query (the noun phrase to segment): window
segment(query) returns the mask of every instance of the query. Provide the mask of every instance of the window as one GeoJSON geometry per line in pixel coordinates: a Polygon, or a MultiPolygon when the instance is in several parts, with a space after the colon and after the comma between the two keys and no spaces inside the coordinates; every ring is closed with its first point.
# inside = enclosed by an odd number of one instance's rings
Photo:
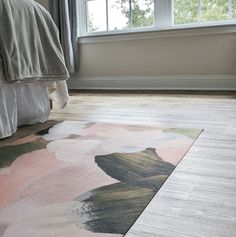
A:
{"type": "Polygon", "coordinates": [[[231,21],[236,19],[236,0],[80,0],[80,23],[81,21],[80,31],[82,35],[95,34],[103,32],[124,32],[143,29],[159,29],[168,28],[179,25],[188,24],[195,24],[213,22],[222,22],[231,21]]]}
{"type": "Polygon", "coordinates": [[[202,22],[219,21],[223,21],[230,20],[236,17],[235,12],[236,14],[236,0],[174,0],[174,24],[182,24],[202,22]]]}
{"type": "Polygon", "coordinates": [[[152,27],[154,24],[154,0],[86,0],[87,24],[87,31],[90,32],[105,31],[122,30],[135,28],[152,27]]]}

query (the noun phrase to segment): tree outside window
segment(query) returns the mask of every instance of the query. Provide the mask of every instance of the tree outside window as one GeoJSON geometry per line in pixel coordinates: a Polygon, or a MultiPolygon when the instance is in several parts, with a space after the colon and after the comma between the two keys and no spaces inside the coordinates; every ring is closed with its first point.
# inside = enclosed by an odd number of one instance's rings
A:
{"type": "MultiPolygon", "coordinates": [[[[107,31],[123,30],[139,28],[155,28],[156,23],[155,19],[158,14],[158,8],[154,12],[154,7],[157,1],[164,1],[162,0],[87,0],[87,28],[88,32],[107,31]]],[[[172,16],[174,25],[209,22],[214,21],[224,21],[236,19],[236,0],[172,0],[172,4],[173,12],[172,16]]]]}

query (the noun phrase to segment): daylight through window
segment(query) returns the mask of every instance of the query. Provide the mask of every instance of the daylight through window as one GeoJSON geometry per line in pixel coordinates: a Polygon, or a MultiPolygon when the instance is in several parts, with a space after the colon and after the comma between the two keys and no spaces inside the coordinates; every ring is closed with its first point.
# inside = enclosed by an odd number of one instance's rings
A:
{"type": "Polygon", "coordinates": [[[236,0],[81,0],[81,6],[83,14],[81,22],[83,22],[84,34],[89,33],[116,31],[131,31],[134,29],[161,29],[174,26],[174,25],[189,24],[195,24],[213,22],[224,22],[231,21],[236,19],[236,0]]]}
{"type": "Polygon", "coordinates": [[[86,0],[87,16],[87,30],[90,32],[103,31],[122,30],[136,28],[153,26],[154,22],[154,0],[86,0]]]}
{"type": "Polygon", "coordinates": [[[202,22],[219,21],[225,21],[233,19],[235,19],[236,15],[236,0],[174,0],[174,24],[182,24],[202,22]]]}

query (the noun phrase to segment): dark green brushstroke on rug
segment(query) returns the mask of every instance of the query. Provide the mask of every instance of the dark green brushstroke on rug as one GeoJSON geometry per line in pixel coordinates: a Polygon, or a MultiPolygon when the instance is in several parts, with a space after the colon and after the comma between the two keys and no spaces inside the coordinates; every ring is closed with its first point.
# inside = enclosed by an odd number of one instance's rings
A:
{"type": "Polygon", "coordinates": [[[43,136],[49,133],[49,130],[53,127],[51,126],[48,127],[40,131],[36,132],[36,135],[41,136],[43,136]]]}
{"type": "Polygon", "coordinates": [[[32,142],[28,142],[23,144],[16,145],[12,145],[6,146],[0,148],[0,168],[10,167],[13,162],[20,156],[26,153],[28,153],[33,151],[38,150],[45,148],[46,148],[47,142],[40,138],[38,138],[38,139],[32,142]]]}
{"type": "Polygon", "coordinates": [[[171,164],[162,160],[161,158],[156,155],[155,149],[151,148],[147,148],[147,149],[141,152],[137,153],[115,153],[103,156],[96,156],[95,161],[101,169],[113,178],[117,179],[124,182],[132,182],[135,180],[142,178],[149,177],[157,175],[169,175],[174,168],[175,167],[171,164]]]}
{"type": "Polygon", "coordinates": [[[81,227],[83,227],[90,231],[100,233],[104,233],[125,234],[129,229],[165,181],[174,169],[176,166],[164,161],[158,156],[153,148],[149,148],[139,153],[115,153],[102,156],[96,156],[95,160],[99,167],[110,176],[123,182],[121,182],[92,190],[75,199],[76,205],[71,209],[76,222],[81,227]]]}

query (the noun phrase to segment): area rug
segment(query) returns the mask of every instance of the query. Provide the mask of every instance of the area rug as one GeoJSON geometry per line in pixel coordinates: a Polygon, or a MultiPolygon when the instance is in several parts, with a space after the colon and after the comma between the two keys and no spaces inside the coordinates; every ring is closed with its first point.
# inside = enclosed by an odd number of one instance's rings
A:
{"type": "Polygon", "coordinates": [[[0,237],[7,237],[98,237],[110,237],[123,236],[129,229],[157,192],[202,131],[195,129],[185,129],[173,128],[163,129],[159,127],[115,124],[93,123],[86,124],[74,121],[65,121],[50,128],[29,136],[17,140],[8,145],[0,147],[0,237]]]}

